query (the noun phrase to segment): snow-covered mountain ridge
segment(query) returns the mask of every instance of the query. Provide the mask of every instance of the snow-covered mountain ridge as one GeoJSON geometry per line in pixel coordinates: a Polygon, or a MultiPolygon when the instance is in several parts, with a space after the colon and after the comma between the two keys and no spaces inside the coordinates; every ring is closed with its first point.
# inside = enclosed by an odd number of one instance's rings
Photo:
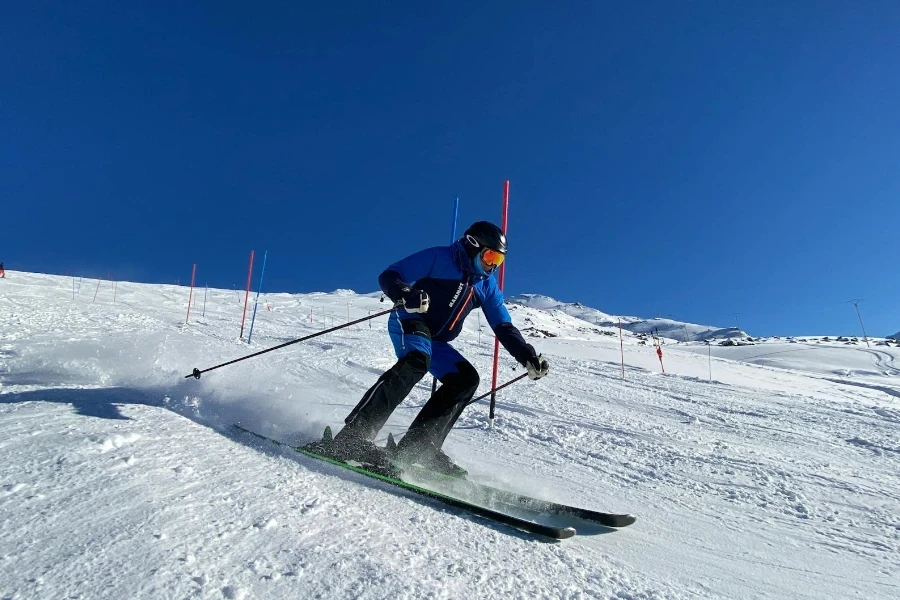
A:
{"type": "Polygon", "coordinates": [[[537,294],[521,294],[507,298],[508,302],[542,310],[561,312],[604,328],[618,328],[620,323],[623,329],[637,334],[654,335],[682,342],[747,337],[746,333],[736,328],[722,328],[689,323],[663,318],[644,319],[632,316],[614,316],[584,305],[578,302],[572,303],[561,302],[550,297],[537,294]]]}
{"type": "MultiPolygon", "coordinates": [[[[506,298],[508,303],[546,311],[563,313],[603,328],[618,328],[620,323],[624,330],[637,334],[654,335],[678,342],[726,340],[734,338],[745,338],[752,337],[748,333],[735,327],[720,327],[684,322],[666,318],[656,317],[648,319],[631,316],[614,316],[578,302],[570,303],[560,301],[548,296],[537,294],[520,294],[506,298]]],[[[900,332],[886,338],[900,340],[900,332]]],[[[796,339],[810,336],[791,336],[785,339],[796,339]]],[[[820,339],[827,336],[811,336],[820,339]]],[[[830,336],[837,339],[842,336],[830,336]]]]}

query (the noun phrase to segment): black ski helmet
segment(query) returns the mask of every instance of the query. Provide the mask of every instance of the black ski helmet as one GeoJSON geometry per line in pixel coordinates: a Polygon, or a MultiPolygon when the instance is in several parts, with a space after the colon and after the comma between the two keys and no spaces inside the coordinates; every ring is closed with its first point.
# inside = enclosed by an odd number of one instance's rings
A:
{"type": "Polygon", "coordinates": [[[498,226],[486,221],[479,221],[471,225],[465,232],[463,236],[462,241],[470,258],[475,256],[484,249],[488,248],[504,254],[507,254],[507,243],[506,236],[498,226]]]}

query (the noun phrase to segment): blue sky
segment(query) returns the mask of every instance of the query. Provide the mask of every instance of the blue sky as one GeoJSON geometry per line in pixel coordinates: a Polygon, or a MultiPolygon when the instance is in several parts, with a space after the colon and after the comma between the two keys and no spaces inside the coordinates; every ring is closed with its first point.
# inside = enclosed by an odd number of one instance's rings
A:
{"type": "Polygon", "coordinates": [[[269,251],[264,291],[375,291],[379,272],[392,261],[421,248],[448,242],[454,197],[460,197],[460,228],[479,219],[499,221],[502,183],[511,180],[507,294],[539,293],[617,313],[729,326],[738,312],[741,326],[755,335],[856,333],[859,325],[849,299],[859,297],[868,333],[881,336],[900,330],[900,29],[900,2],[573,2],[205,3],[154,2],[4,3],[0,8],[0,193],[0,258],[8,268],[154,282],[187,281],[196,261],[199,284],[243,287],[249,250],[269,251]]]}

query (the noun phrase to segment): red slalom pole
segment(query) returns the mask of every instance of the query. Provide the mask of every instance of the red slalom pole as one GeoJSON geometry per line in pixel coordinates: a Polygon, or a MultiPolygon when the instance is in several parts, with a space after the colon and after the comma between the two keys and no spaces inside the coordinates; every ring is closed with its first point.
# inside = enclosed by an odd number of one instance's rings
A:
{"type": "Polygon", "coordinates": [[[245,302],[243,312],[240,334],[240,339],[244,338],[243,337],[243,332],[245,321],[247,307],[249,299],[249,295],[253,265],[254,257],[254,250],[251,250],[247,281],[245,298],[245,302]]]}
{"type": "Polygon", "coordinates": [[[189,300],[187,309],[186,324],[188,323],[192,301],[192,298],[195,280],[196,270],[196,263],[193,264],[192,272],[191,283],[189,295],[189,300]]]}
{"type": "MultiPolygon", "coordinates": [[[[508,220],[509,187],[510,183],[508,179],[504,183],[501,228],[505,236],[507,234],[508,220]]],[[[492,376],[492,389],[496,390],[497,386],[499,359],[499,341],[495,336],[492,376]]],[[[491,393],[489,412],[489,424],[492,428],[495,415],[495,407],[496,391],[491,393]]],[[[502,292],[504,286],[506,261],[500,264],[499,281],[499,287],[502,292]]]]}

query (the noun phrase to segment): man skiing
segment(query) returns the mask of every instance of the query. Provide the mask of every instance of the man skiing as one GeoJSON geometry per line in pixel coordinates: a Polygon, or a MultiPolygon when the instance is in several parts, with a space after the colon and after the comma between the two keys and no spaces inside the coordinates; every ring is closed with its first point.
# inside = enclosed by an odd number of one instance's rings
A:
{"type": "Polygon", "coordinates": [[[390,265],[378,278],[384,294],[399,307],[389,318],[388,329],[398,360],[367,392],[345,420],[345,427],[334,437],[331,453],[338,459],[385,465],[386,456],[374,443],[377,433],[416,384],[429,372],[442,384],[426,403],[397,446],[397,458],[400,463],[418,464],[432,470],[462,477],[467,473],[440,450],[447,435],[478,388],[479,376],[476,370],[450,343],[459,334],[466,316],[480,306],[496,336],[508,352],[526,368],[531,379],[539,379],[549,372],[548,362],[527,343],[512,322],[493,274],[503,261],[507,251],[506,235],[495,225],[481,220],[468,228],[463,237],[449,246],[427,248],[390,265]]]}

